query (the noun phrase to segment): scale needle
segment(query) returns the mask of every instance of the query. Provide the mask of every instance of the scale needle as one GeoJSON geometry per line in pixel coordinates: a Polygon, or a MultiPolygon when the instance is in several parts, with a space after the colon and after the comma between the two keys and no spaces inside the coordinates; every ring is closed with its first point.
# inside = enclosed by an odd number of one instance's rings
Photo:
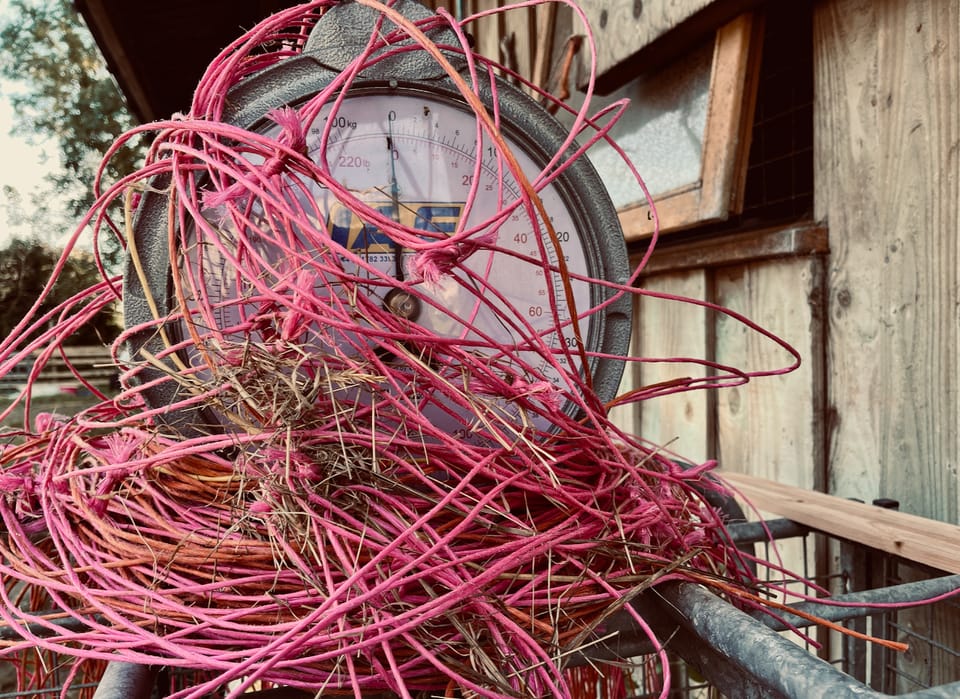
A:
{"type": "MultiPolygon", "coordinates": [[[[399,186],[396,174],[396,166],[397,152],[394,146],[392,126],[392,120],[388,118],[388,134],[386,140],[390,165],[390,192],[392,207],[392,218],[399,226],[400,218],[399,186]]],[[[404,277],[402,253],[402,247],[398,241],[391,236],[394,261],[395,278],[399,281],[403,281],[404,277]]]]}

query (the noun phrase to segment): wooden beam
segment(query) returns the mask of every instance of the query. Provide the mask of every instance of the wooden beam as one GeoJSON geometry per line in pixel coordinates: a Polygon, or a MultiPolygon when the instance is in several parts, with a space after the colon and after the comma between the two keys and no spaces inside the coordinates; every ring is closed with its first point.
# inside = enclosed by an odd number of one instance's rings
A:
{"type": "MultiPolygon", "coordinates": [[[[829,252],[828,232],[825,226],[814,223],[805,223],[779,227],[713,237],[702,237],[677,244],[662,240],[643,270],[644,276],[668,272],[673,273],[686,270],[746,264],[769,260],[824,254],[829,252]]],[[[642,255],[642,249],[632,256],[636,264],[642,255]]]]}
{"type": "Polygon", "coordinates": [[[160,117],[152,108],[142,80],[142,72],[136,69],[117,31],[109,4],[103,0],[79,0],[76,5],[101,50],[109,69],[113,74],[123,93],[131,110],[142,124],[160,117]]]}
{"type": "Polygon", "coordinates": [[[536,29],[534,37],[536,44],[531,80],[536,86],[544,90],[548,89],[554,46],[554,36],[557,20],[557,3],[550,2],[536,7],[536,29]]]}
{"type": "MultiPolygon", "coordinates": [[[[579,4],[596,38],[597,48],[597,75],[596,88],[599,94],[608,94],[640,73],[656,71],[682,55],[694,45],[739,14],[760,4],[760,0],[580,0],[579,4]]],[[[582,33],[583,29],[575,22],[574,32],[582,33]]],[[[582,66],[581,75],[587,75],[586,66],[582,66]]]]}
{"type": "Polygon", "coordinates": [[[828,534],[946,572],[960,574],[960,526],[866,504],[831,495],[785,485],[753,476],[728,472],[719,472],[720,477],[735,491],[757,509],[779,515],[828,534]]]}

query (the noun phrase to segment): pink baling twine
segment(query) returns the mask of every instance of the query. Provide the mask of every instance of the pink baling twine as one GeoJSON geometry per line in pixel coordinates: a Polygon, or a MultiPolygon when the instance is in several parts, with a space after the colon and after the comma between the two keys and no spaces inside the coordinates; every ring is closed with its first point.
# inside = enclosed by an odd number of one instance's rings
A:
{"type": "MultiPolygon", "coordinates": [[[[713,488],[708,465],[684,471],[644,441],[615,427],[577,370],[577,349],[562,348],[574,361],[560,362],[554,349],[464,260],[498,248],[492,230],[516,209],[538,219],[539,192],[571,163],[562,156],[578,138],[578,156],[607,133],[616,114],[589,115],[589,92],[568,139],[545,171],[527,183],[509,152],[499,154],[503,170],[522,184],[523,196],[479,225],[431,240],[370,208],[334,178],[323,159],[304,156],[304,129],[324,105],[340,99],[361,68],[391,54],[382,49],[404,35],[451,70],[422,31],[446,23],[460,39],[475,16],[458,23],[445,11],[416,25],[372,1],[400,29],[371,37],[368,49],[323,92],[299,107],[274,110],[275,138],[223,123],[224,95],[242,79],[300,53],[310,29],[332,2],[324,0],[283,11],[254,28],[217,57],[199,84],[190,115],[134,129],[115,145],[151,131],[157,135],[143,169],[104,190],[80,227],[130,243],[129,216],[144,191],[169,177],[171,260],[187,247],[213,249],[232,269],[236,309],[213,306],[205,277],[188,269],[174,280],[175,313],[129,329],[113,346],[124,389],[73,418],[29,417],[17,444],[5,447],[0,464],[0,573],[5,581],[0,616],[20,640],[1,643],[6,655],[38,647],[84,660],[124,660],[213,673],[176,697],[198,697],[233,682],[232,697],[258,681],[360,696],[367,690],[455,692],[489,698],[575,696],[562,658],[603,634],[603,615],[644,586],[667,580],[725,576],[738,584],[753,584],[698,489],[713,488]],[[465,344],[407,322],[362,293],[365,287],[393,288],[398,282],[333,240],[310,206],[309,183],[322,183],[349,209],[414,253],[408,291],[458,273],[524,342],[505,348],[476,329],[465,344]],[[207,405],[226,418],[224,427],[202,435],[173,435],[162,415],[207,405]],[[155,356],[124,356],[126,339],[176,322],[186,328],[185,338],[155,356]],[[422,413],[431,401],[477,416],[463,425],[475,439],[436,428],[422,413]],[[551,433],[515,424],[494,407],[501,400],[557,426],[551,433]],[[179,385],[180,403],[149,406],[143,393],[167,382],[179,385]],[[562,371],[559,385],[522,359],[533,350],[562,371]],[[21,604],[23,589],[45,590],[44,608],[21,604]],[[176,351],[190,347],[203,366],[185,365],[176,351]],[[282,252],[266,259],[255,235],[282,252]],[[351,341],[350,352],[316,351],[351,341]],[[572,399],[581,410],[577,418],[561,407],[572,399]],[[345,405],[343,393],[368,397],[345,405]]],[[[119,278],[105,280],[44,317],[30,317],[0,348],[0,374],[38,352],[34,378],[71,332],[121,297],[119,278]]],[[[749,372],[687,357],[675,360],[706,365],[711,376],[642,388],[614,402],[620,404],[695,388],[734,385],[773,371],[749,372]]],[[[476,107],[472,84],[495,66],[461,45],[467,63],[464,98],[476,107]]],[[[648,291],[568,274],[565,283],[590,282],[638,296],[648,291]]],[[[495,138],[497,114],[478,114],[477,132],[495,138]]],[[[543,235],[539,264],[549,278],[559,271],[547,261],[551,236],[543,235]]],[[[571,333],[600,309],[580,308],[563,329],[571,333]]],[[[664,697],[670,685],[666,657],[660,653],[664,697]]]]}

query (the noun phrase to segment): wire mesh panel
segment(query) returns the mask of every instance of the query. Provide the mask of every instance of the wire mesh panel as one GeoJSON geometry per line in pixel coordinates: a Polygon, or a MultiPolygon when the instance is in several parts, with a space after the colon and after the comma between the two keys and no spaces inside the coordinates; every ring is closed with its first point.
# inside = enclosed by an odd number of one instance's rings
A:
{"type": "MultiPolygon", "coordinates": [[[[772,530],[786,535],[774,545],[760,545],[758,553],[772,563],[767,573],[774,576],[780,559],[775,550],[788,539],[805,561],[815,561],[817,548],[829,551],[832,564],[826,572],[805,568],[805,577],[830,590],[843,606],[828,606],[815,601],[795,603],[796,608],[862,635],[858,637],[820,626],[812,628],[810,619],[786,614],[782,623],[769,616],[756,619],[788,640],[779,649],[753,620],[726,603],[718,604],[702,591],[674,591],[666,596],[666,606],[679,624],[667,642],[673,654],[676,679],[670,697],[699,699],[761,697],[784,697],[790,699],[856,696],[960,697],[960,596],[955,595],[932,604],[925,601],[960,589],[960,577],[925,568],[855,543],[836,540],[821,533],[805,530],[782,520],[765,525],[740,525],[754,530],[744,538],[757,539],[757,530],[772,530]],[[864,636],[908,645],[907,651],[893,650],[864,636]],[[800,627],[810,638],[783,629],[788,626],[800,627]],[[787,646],[805,650],[806,655],[790,655],[787,646]],[[710,679],[701,682],[701,672],[710,679]]],[[[671,628],[668,624],[658,627],[662,637],[671,628]]]]}
{"type": "MultiPolygon", "coordinates": [[[[910,649],[901,653],[851,637],[840,639],[835,654],[836,662],[844,671],[877,691],[891,695],[899,695],[960,681],[960,599],[955,597],[938,603],[905,609],[886,610],[847,622],[849,628],[884,639],[907,644],[910,649]]],[[[843,542],[840,546],[842,562],[846,564],[841,579],[849,592],[907,584],[936,578],[944,574],[898,558],[843,542]]]]}

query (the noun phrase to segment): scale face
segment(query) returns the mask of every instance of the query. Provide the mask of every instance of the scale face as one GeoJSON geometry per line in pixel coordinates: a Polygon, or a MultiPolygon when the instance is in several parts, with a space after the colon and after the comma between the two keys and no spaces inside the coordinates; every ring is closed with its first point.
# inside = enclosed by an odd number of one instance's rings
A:
{"type": "MultiPolygon", "coordinates": [[[[306,126],[306,156],[365,206],[341,201],[326,179],[291,175],[281,187],[291,206],[306,213],[311,226],[296,228],[257,218],[264,213],[254,199],[242,236],[215,206],[200,213],[207,223],[220,229],[220,243],[197,245],[197,233],[189,227],[180,237],[180,249],[163,253],[167,235],[166,198],[149,194],[135,230],[140,251],[156,250],[159,260],[148,258],[147,287],[166,312],[177,313],[170,280],[176,274],[188,297],[187,320],[170,321],[166,329],[187,366],[200,366],[210,357],[189,344],[199,328],[214,330],[220,346],[269,345],[277,334],[248,321],[269,315],[270,295],[294,298],[306,282],[316,300],[339,309],[354,308],[355,325],[309,321],[298,328],[297,345],[329,366],[356,366],[373,351],[387,367],[400,364],[403,351],[428,364],[432,359],[418,354],[416,335],[427,337],[435,348],[456,347],[440,364],[444,380],[460,386],[471,379],[449,357],[465,352],[508,381],[548,382],[569,396],[572,389],[565,377],[589,371],[600,400],[612,398],[620,380],[621,362],[593,358],[583,367],[571,319],[576,313],[587,353],[625,354],[630,333],[629,299],[617,299],[600,312],[585,313],[612,296],[610,289],[587,281],[592,278],[624,282],[630,273],[616,212],[591,166],[582,157],[551,183],[541,186],[542,171],[566,134],[541,107],[508,85],[496,85],[501,132],[523,173],[536,187],[560,246],[555,245],[535,210],[522,206],[521,185],[450,80],[358,80],[335,110],[331,99],[306,126]],[[466,233],[485,242],[460,255],[455,265],[430,275],[419,264],[424,250],[466,233]],[[376,217],[397,223],[421,242],[416,251],[394,239],[376,217]],[[388,311],[386,328],[363,309],[373,308],[388,311]],[[253,261],[258,272],[253,280],[236,272],[253,261]],[[397,344],[394,333],[410,331],[413,340],[397,344]],[[564,286],[561,268],[571,276],[569,292],[564,286]]],[[[317,66],[299,85],[276,74],[240,93],[239,124],[267,136],[278,136],[281,129],[264,115],[280,105],[303,106],[336,74],[317,66]]],[[[472,443],[473,410],[412,378],[388,390],[404,394],[437,429],[472,443]]],[[[165,419],[182,429],[229,429],[230,417],[208,408],[174,409],[165,419]]],[[[549,432],[551,424],[539,411],[523,411],[507,399],[494,397],[483,403],[506,423],[549,432]]],[[[148,321],[135,275],[127,274],[124,306],[128,325],[148,321]]],[[[337,397],[338,403],[362,410],[376,401],[383,387],[347,386],[337,397]]],[[[145,393],[155,408],[182,398],[172,385],[161,384],[145,393]]],[[[156,350],[158,339],[146,335],[132,342],[156,350]]],[[[490,90],[481,86],[480,94],[492,113],[490,90]]],[[[575,415],[577,401],[566,399],[565,413],[575,415]]]]}
{"type": "MultiPolygon", "coordinates": [[[[536,237],[540,237],[551,267],[559,267],[558,254],[542,225],[533,226],[529,213],[520,205],[520,187],[498,159],[494,146],[478,139],[475,118],[460,106],[424,92],[394,90],[386,93],[360,94],[346,100],[333,121],[340,125],[329,133],[326,156],[335,177],[382,214],[422,233],[425,241],[438,241],[461,230],[477,229],[477,237],[489,233],[495,250],[482,248],[463,260],[463,268],[417,285],[428,301],[397,308],[390,304],[399,289],[369,288],[386,306],[439,336],[455,338],[467,348],[473,342],[511,347],[523,341],[515,326],[525,324],[525,333],[541,335],[548,347],[557,351],[564,340],[555,324],[569,322],[571,306],[585,310],[591,305],[588,284],[574,281],[574,299],[566,299],[559,272],[548,275],[539,261],[541,254],[536,237]],[[503,219],[490,221],[491,213],[507,210],[503,219]],[[560,312],[556,318],[551,311],[551,296],[560,312]]],[[[313,190],[319,209],[327,215],[327,228],[335,242],[360,258],[356,261],[344,258],[344,265],[363,277],[369,265],[377,271],[373,276],[411,280],[414,252],[400,248],[374,226],[364,223],[325,188],[313,190]]],[[[566,266],[572,275],[588,276],[588,254],[579,235],[577,221],[553,186],[539,193],[562,245],[566,266]]],[[[556,381],[559,374],[546,359],[521,350],[516,357],[556,381]]],[[[532,177],[540,169],[515,141],[511,146],[525,172],[532,177]]],[[[321,123],[329,117],[324,110],[308,141],[308,153],[320,156],[321,123]]],[[[558,351],[555,359],[570,370],[567,359],[558,351]]]]}

